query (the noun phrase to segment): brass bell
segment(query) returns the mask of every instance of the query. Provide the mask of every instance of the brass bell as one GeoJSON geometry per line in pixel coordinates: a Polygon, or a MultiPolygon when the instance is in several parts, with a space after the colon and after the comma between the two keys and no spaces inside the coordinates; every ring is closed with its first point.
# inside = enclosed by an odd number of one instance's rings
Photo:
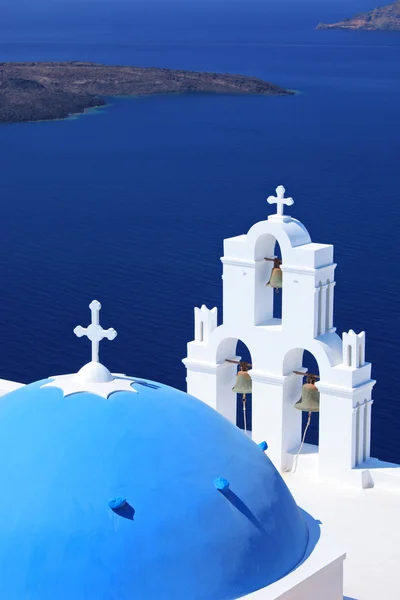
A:
{"type": "Polygon", "coordinates": [[[238,371],[237,378],[235,385],[232,389],[233,392],[244,395],[252,393],[252,381],[250,376],[247,371],[241,369],[238,371]]]}
{"type": "Polygon", "coordinates": [[[273,268],[270,280],[268,284],[266,284],[276,289],[282,289],[282,272],[281,270],[278,266],[277,268],[273,268]]]}
{"type": "Polygon", "coordinates": [[[301,399],[294,404],[295,408],[304,412],[319,412],[319,391],[315,385],[314,381],[309,381],[302,386],[302,392],[301,399]]]}
{"type": "Polygon", "coordinates": [[[276,258],[272,259],[266,259],[264,260],[269,260],[274,262],[274,267],[273,267],[269,282],[266,285],[274,288],[277,293],[279,289],[282,289],[282,271],[280,267],[282,261],[276,258]]]}

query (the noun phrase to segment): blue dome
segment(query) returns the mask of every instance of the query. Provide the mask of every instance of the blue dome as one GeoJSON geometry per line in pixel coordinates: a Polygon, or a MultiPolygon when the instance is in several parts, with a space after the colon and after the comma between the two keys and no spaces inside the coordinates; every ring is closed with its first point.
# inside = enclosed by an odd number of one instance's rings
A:
{"type": "Polygon", "coordinates": [[[163,385],[136,379],[134,387],[139,393],[117,392],[106,398],[85,392],[64,397],[60,389],[42,386],[48,379],[19,389],[0,399],[0,598],[15,600],[225,600],[237,598],[270,584],[288,573],[301,561],[308,543],[308,528],[299,509],[281,477],[263,451],[242,432],[206,404],[184,393],[163,385]],[[229,482],[218,488],[219,477],[229,482]]]}

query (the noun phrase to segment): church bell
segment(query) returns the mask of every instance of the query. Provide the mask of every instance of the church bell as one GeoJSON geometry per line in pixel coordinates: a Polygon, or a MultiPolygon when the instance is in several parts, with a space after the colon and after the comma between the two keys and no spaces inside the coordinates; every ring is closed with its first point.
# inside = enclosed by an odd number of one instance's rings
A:
{"type": "Polygon", "coordinates": [[[252,393],[252,381],[249,373],[241,368],[238,372],[236,381],[235,385],[232,389],[233,392],[244,395],[252,393]]]}
{"type": "Polygon", "coordinates": [[[271,259],[266,258],[266,260],[274,261],[274,267],[273,267],[269,282],[266,285],[274,288],[277,293],[279,289],[282,289],[282,271],[280,266],[283,262],[279,259],[275,258],[271,259]]]}
{"type": "Polygon", "coordinates": [[[270,280],[268,284],[267,285],[271,286],[277,290],[282,288],[282,272],[281,270],[278,266],[277,268],[273,268],[270,280]]]}
{"type": "Polygon", "coordinates": [[[302,394],[300,400],[294,405],[296,409],[300,410],[304,412],[319,412],[319,391],[315,385],[315,381],[311,377],[308,382],[302,386],[302,394]]]}
{"type": "Polygon", "coordinates": [[[235,385],[231,390],[237,394],[241,394],[242,396],[243,415],[244,423],[244,431],[247,431],[246,406],[246,395],[252,393],[252,381],[250,376],[248,372],[248,368],[252,366],[248,363],[244,362],[239,362],[240,368],[237,374],[237,377],[235,385]]]}

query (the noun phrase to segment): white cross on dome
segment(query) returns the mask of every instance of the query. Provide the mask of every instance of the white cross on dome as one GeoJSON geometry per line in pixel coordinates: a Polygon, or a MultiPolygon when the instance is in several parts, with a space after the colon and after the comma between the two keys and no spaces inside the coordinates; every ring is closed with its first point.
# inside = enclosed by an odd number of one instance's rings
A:
{"type": "Polygon", "coordinates": [[[99,323],[99,314],[101,307],[101,303],[94,299],[89,306],[91,313],[92,319],[91,323],[88,327],[84,328],[80,326],[75,327],[74,332],[77,337],[87,336],[92,344],[92,362],[99,362],[99,342],[106,337],[109,340],[113,340],[117,336],[117,332],[115,329],[111,328],[104,330],[99,323]]]}
{"type": "Polygon", "coordinates": [[[101,340],[105,338],[111,340],[115,339],[117,333],[115,329],[111,328],[104,330],[99,323],[99,313],[102,305],[97,300],[93,300],[89,306],[92,318],[91,323],[88,327],[77,326],[73,331],[77,337],[87,336],[92,345],[92,360],[81,368],[78,373],[53,377],[45,384],[41,387],[57,387],[63,391],[64,397],[81,392],[86,392],[107,398],[113,393],[124,391],[136,393],[138,391],[131,386],[135,382],[132,378],[119,374],[113,374],[103,365],[99,361],[99,344],[101,340]]]}

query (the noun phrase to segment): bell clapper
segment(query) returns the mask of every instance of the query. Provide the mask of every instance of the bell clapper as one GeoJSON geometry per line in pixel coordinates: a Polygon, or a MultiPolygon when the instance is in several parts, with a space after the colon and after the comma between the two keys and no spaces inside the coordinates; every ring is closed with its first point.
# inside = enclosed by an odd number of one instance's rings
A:
{"type": "Polygon", "coordinates": [[[279,291],[282,287],[282,271],[280,267],[282,260],[276,257],[272,258],[264,258],[264,260],[274,262],[274,263],[269,282],[265,285],[275,288],[275,293],[279,293],[279,291]]]}

